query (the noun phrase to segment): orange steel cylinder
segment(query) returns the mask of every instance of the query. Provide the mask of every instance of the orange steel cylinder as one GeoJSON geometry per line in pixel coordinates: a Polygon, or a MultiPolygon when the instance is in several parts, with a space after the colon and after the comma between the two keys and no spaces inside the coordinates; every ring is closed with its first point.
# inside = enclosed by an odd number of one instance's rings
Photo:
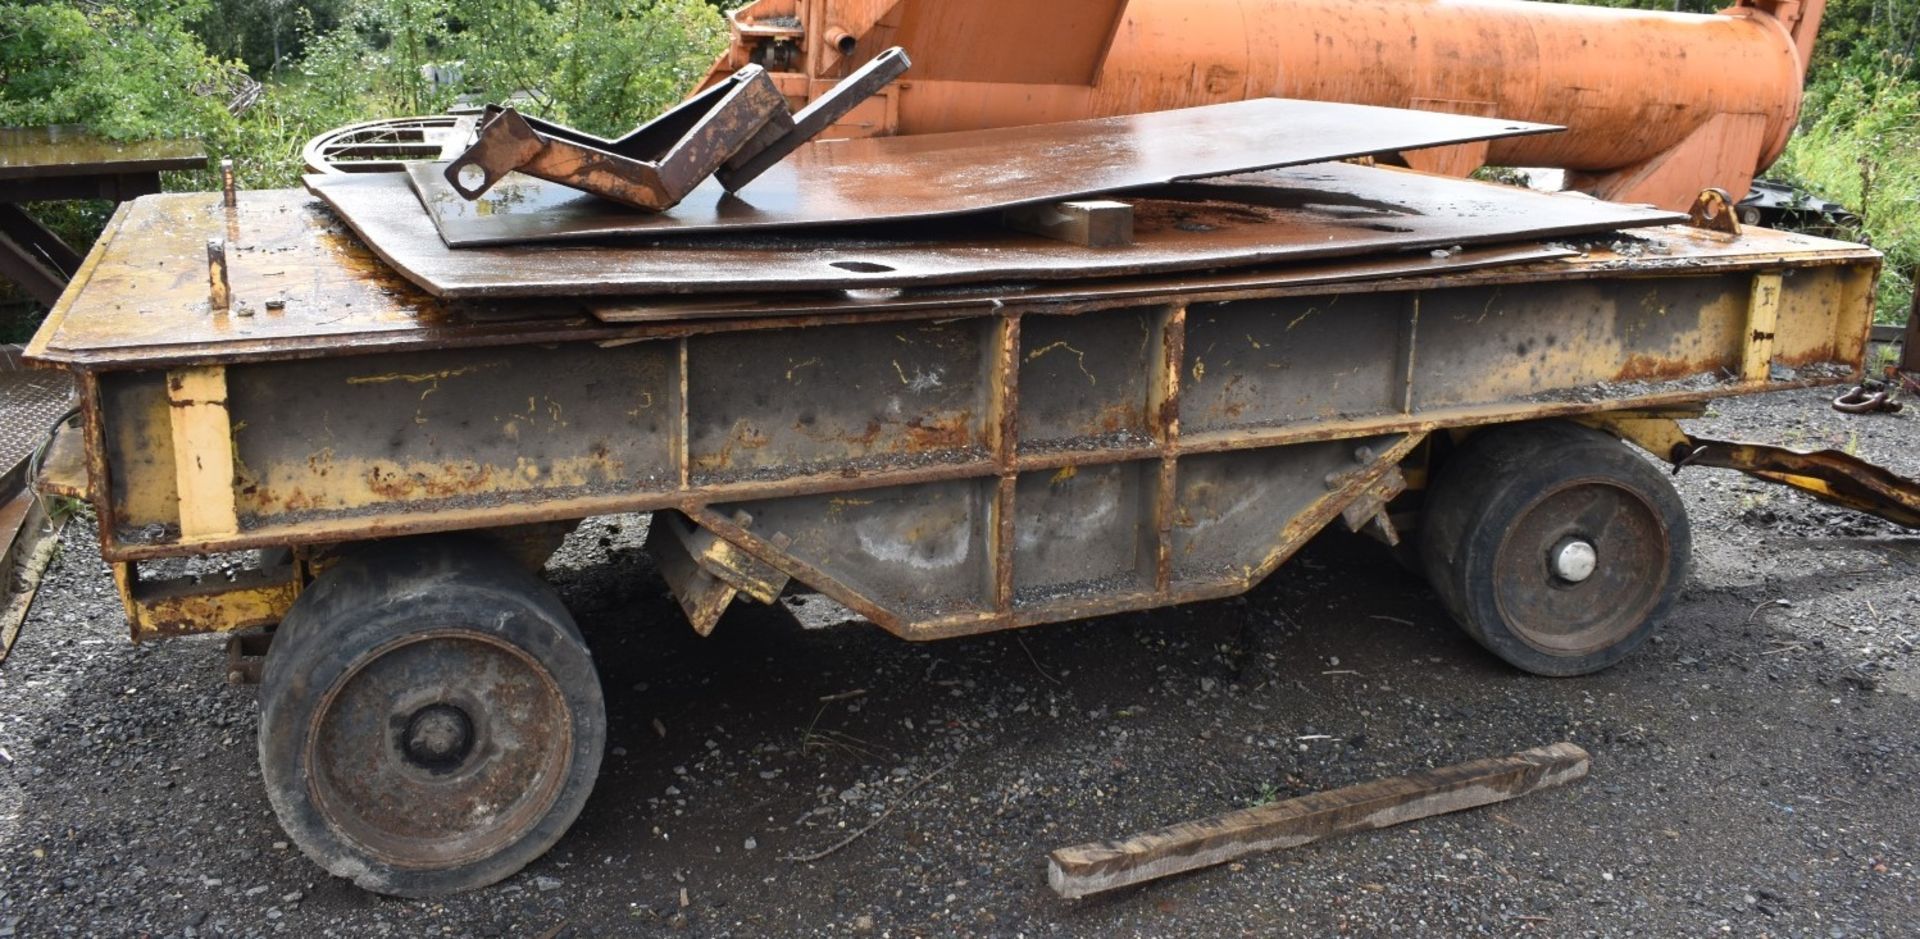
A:
{"type": "Polygon", "coordinates": [[[1482,164],[1566,169],[1567,185],[1607,198],[1684,208],[1707,186],[1723,186],[1737,198],[1782,153],[1798,115],[1805,67],[1826,0],[1737,0],[1719,15],[1679,14],[1512,0],[758,0],[734,14],[736,47],[715,66],[716,77],[751,59],[754,22],[800,21],[806,32],[799,84],[783,85],[790,95],[812,97],[867,56],[895,43],[906,48],[916,64],[891,93],[886,113],[845,129],[851,133],[928,133],[1126,114],[1273,96],[1453,112],[1562,125],[1565,131],[1407,157],[1416,167],[1461,175],[1482,164]]]}
{"type": "MultiPolygon", "coordinates": [[[[1764,122],[1763,147],[1747,170],[1758,171],[1776,159],[1792,130],[1801,98],[1801,66],[1792,35],[1773,17],[1748,11],[1709,16],[1497,0],[1130,0],[1091,87],[992,82],[986,74],[964,82],[919,83],[900,97],[899,132],[918,133],[1147,111],[1272,96],[1454,111],[1565,125],[1564,134],[1495,142],[1488,161],[1500,165],[1559,167],[1598,173],[1638,163],[1673,147],[1718,114],[1751,115],[1764,122]]],[[[954,48],[920,52],[908,47],[915,58],[964,55],[954,48]]],[[[1045,37],[1035,37],[1033,55],[1046,55],[1045,37]]]]}

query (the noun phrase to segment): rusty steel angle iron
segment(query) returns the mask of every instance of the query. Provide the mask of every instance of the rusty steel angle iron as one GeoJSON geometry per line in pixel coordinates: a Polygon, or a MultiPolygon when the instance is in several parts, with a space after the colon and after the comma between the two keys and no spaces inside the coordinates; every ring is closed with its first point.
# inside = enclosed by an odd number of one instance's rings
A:
{"type": "Polygon", "coordinates": [[[730,192],[744,186],[904,72],[910,63],[902,50],[890,48],[794,116],[785,98],[760,66],[749,66],[615,141],[523,115],[511,107],[490,106],[481,119],[474,142],[442,169],[444,183],[465,199],[476,200],[514,171],[611,200],[625,207],[654,211],[669,209],[712,175],[730,192]]]}
{"type": "Polygon", "coordinates": [[[512,107],[489,106],[478,127],[475,142],[440,171],[443,183],[462,199],[477,200],[515,171],[634,208],[655,211],[670,208],[743,149],[759,150],[790,130],[793,122],[785,100],[762,68],[750,66],[617,140],[607,140],[565,126],[522,115],[512,107]]]}

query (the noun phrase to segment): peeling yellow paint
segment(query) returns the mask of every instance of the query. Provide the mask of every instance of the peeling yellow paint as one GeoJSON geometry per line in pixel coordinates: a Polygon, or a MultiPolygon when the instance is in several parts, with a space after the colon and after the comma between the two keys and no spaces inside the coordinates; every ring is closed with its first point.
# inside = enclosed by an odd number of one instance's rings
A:
{"type": "Polygon", "coordinates": [[[1089,379],[1090,385],[1097,385],[1097,379],[1085,366],[1085,353],[1062,340],[1029,352],[1026,361],[1031,362],[1057,349],[1064,349],[1076,356],[1079,369],[1089,379]]]}
{"type": "Polygon", "coordinates": [[[488,363],[432,372],[413,373],[395,372],[364,376],[349,376],[345,382],[350,385],[373,384],[403,382],[415,384],[435,382],[475,372],[485,368],[495,367],[498,363],[488,363]]]}
{"type": "Polygon", "coordinates": [[[785,376],[787,381],[792,384],[795,380],[795,373],[802,369],[807,367],[820,365],[822,360],[816,356],[792,365],[787,371],[785,376]]]}

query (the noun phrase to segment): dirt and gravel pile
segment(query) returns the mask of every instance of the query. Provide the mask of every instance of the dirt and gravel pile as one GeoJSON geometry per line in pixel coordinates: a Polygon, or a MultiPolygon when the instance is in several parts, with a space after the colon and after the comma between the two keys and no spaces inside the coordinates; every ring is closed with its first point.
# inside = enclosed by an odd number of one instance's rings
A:
{"type": "MultiPolygon", "coordinates": [[[[549,565],[601,661],[612,727],[604,774],[581,820],[553,853],[500,886],[434,903],[379,899],[326,876],[285,843],[254,768],[254,689],[228,686],[217,640],[128,645],[113,588],[85,526],[71,526],[20,643],[0,671],[0,934],[217,936],[974,935],[1466,934],[1875,936],[1908,933],[1920,919],[1920,656],[1920,538],[1727,473],[1689,470],[1678,477],[1697,532],[1695,578],[1657,643],[1603,675],[1556,681],[1517,674],[1461,636],[1422,585],[1360,539],[1324,537],[1247,598],[965,640],[913,646],[864,627],[821,628],[845,617],[820,597],[789,598],[788,610],[738,606],[708,640],[692,635],[641,554],[644,518],[595,519],[549,565]],[[1231,808],[1566,739],[1594,752],[1590,781],[1501,806],[1273,855],[1084,901],[1060,901],[1044,886],[1045,851],[1231,808]]],[[[1710,435],[1848,448],[1920,476],[1920,414],[1841,416],[1815,392],[1722,403],[1697,429],[1710,435]]]]}

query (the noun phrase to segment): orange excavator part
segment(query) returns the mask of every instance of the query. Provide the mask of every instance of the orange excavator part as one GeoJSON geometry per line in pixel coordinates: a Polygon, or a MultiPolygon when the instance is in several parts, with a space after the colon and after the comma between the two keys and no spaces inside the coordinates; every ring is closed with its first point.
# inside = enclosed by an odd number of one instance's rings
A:
{"type": "Polygon", "coordinates": [[[1402,154],[1412,168],[1463,176],[1484,165],[1562,168],[1567,186],[1607,199],[1685,210],[1703,188],[1719,187],[1740,199],[1755,176],[1780,156],[1797,118],[1805,70],[1826,0],[1743,0],[1715,15],[1675,14],[1512,0],[759,0],[731,14],[733,41],[708,78],[711,82],[751,62],[768,67],[784,94],[807,101],[866,59],[895,44],[907,48],[916,65],[893,89],[850,116],[834,133],[847,136],[927,133],[1125,114],[1273,96],[1443,111],[1565,125],[1567,132],[1402,154]]]}

